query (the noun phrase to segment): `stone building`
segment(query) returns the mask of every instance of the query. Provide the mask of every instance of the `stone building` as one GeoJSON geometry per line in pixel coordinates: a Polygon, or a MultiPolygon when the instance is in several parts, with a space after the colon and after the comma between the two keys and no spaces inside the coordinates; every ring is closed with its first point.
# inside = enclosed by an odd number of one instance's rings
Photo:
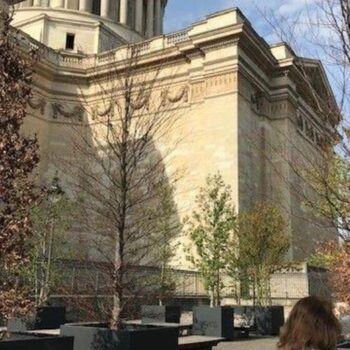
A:
{"type": "MultiPolygon", "coordinates": [[[[181,218],[193,209],[195,196],[199,187],[204,184],[206,176],[219,170],[228,184],[232,185],[232,194],[238,211],[247,208],[257,200],[267,198],[277,202],[283,210],[291,238],[290,260],[303,261],[320,239],[332,237],[336,233],[331,229],[322,229],[304,206],[300,196],[294,189],[301,186],[290,165],[290,160],[306,154],[316,154],[326,128],[335,128],[331,121],[322,119],[311,105],[305,93],[305,82],[300,71],[300,64],[313,74],[314,88],[331,97],[332,92],[321,63],[314,59],[297,57],[288,44],[282,43],[271,46],[257,34],[250,22],[237,8],[212,14],[180,31],[164,35],[162,23],[167,0],[26,0],[16,6],[14,25],[25,33],[23,40],[34,46],[40,47],[43,54],[36,70],[34,95],[29,105],[26,132],[38,134],[41,148],[40,178],[44,183],[50,180],[56,168],[50,155],[59,154],[69,157],[71,150],[66,130],[73,124],[84,120],[91,132],[97,131],[102,112],[93,117],[83,112],[90,107],[103,108],[101,99],[96,92],[96,82],[107,78],[111,65],[122,65],[127,43],[138,43],[140,51],[139,65],[153,71],[166,56],[166,69],[162,72],[160,89],[170,87],[168,103],[180,103],[179,109],[181,116],[176,132],[184,136],[173,155],[173,164],[184,169],[185,177],[177,184],[176,198],[181,218]],[[87,97],[82,100],[81,87],[87,97]]],[[[191,268],[180,249],[173,265],[181,270],[191,268]]],[[[178,238],[183,244],[187,238],[182,236],[178,238]]],[[[161,152],[162,145],[156,145],[161,152]]]]}

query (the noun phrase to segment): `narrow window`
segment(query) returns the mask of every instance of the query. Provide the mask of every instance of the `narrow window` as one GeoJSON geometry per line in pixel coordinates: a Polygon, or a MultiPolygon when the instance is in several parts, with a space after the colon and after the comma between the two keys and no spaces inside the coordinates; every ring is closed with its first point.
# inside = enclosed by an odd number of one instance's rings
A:
{"type": "Polygon", "coordinates": [[[66,40],[66,50],[73,50],[74,48],[75,34],[73,34],[67,33],[66,40]]]}
{"type": "Polygon", "coordinates": [[[99,16],[100,14],[101,0],[93,0],[92,3],[92,13],[99,16]]]}

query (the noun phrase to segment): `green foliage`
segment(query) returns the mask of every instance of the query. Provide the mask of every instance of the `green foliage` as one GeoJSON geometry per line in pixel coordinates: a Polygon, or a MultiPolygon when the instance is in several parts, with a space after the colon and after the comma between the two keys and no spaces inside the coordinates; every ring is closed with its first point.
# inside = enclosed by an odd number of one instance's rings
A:
{"type": "Polygon", "coordinates": [[[37,306],[44,305],[48,300],[52,290],[57,290],[62,283],[63,275],[63,270],[61,266],[62,259],[70,258],[73,252],[70,249],[70,245],[67,244],[67,233],[71,226],[73,219],[74,203],[63,193],[57,195],[53,198],[49,196],[45,196],[41,203],[32,210],[31,217],[33,224],[33,229],[32,246],[30,258],[30,267],[29,272],[32,282],[37,306]]]}
{"type": "Polygon", "coordinates": [[[152,264],[158,267],[157,273],[152,278],[151,284],[157,287],[157,296],[161,306],[164,300],[164,299],[170,297],[175,292],[175,281],[173,271],[169,266],[169,264],[176,254],[176,250],[178,247],[176,240],[181,230],[182,226],[177,216],[177,207],[174,200],[174,187],[169,185],[164,182],[164,185],[157,189],[155,196],[156,200],[156,204],[150,209],[150,217],[155,218],[152,223],[152,241],[153,245],[152,254],[152,264]]]}
{"type": "Polygon", "coordinates": [[[207,290],[210,292],[212,305],[219,305],[221,297],[221,292],[224,286],[223,281],[223,273],[225,272],[230,239],[233,236],[236,223],[236,215],[231,196],[231,187],[225,184],[219,172],[212,176],[208,176],[206,180],[206,186],[200,189],[199,195],[196,198],[197,209],[192,213],[192,217],[187,220],[188,232],[191,239],[196,249],[197,255],[188,257],[201,274],[207,290]]]}
{"type": "Polygon", "coordinates": [[[315,267],[325,268],[326,269],[330,269],[334,264],[334,263],[338,261],[341,255],[339,248],[339,244],[335,241],[329,240],[331,241],[325,241],[319,244],[313,254],[309,256],[307,261],[308,265],[315,267]]]}
{"type": "Polygon", "coordinates": [[[333,222],[338,231],[339,236],[345,239],[350,235],[350,221],[349,217],[350,205],[350,164],[349,159],[338,155],[332,151],[324,153],[320,164],[317,163],[317,167],[313,166],[306,167],[303,175],[306,179],[312,190],[313,195],[307,196],[304,200],[305,206],[309,208],[318,216],[323,219],[333,222]]]}
{"type": "Polygon", "coordinates": [[[283,264],[285,256],[290,246],[289,237],[285,234],[286,226],[285,222],[279,210],[274,206],[263,202],[255,204],[251,210],[239,214],[234,241],[230,246],[231,248],[228,259],[228,273],[234,279],[240,278],[243,286],[248,284],[252,288],[254,302],[260,305],[266,305],[270,303],[270,276],[283,264]]]}

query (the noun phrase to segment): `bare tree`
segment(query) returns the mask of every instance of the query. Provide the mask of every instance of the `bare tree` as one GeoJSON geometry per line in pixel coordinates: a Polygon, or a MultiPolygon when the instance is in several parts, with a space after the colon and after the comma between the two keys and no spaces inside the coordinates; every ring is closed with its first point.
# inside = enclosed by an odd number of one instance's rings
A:
{"type": "MultiPolygon", "coordinates": [[[[137,286],[143,283],[143,275],[132,268],[141,265],[159,265],[155,259],[160,242],[165,236],[163,230],[157,230],[157,221],[163,220],[165,214],[172,223],[179,219],[173,210],[170,216],[167,210],[150,210],[159,207],[160,194],[170,189],[178,178],[178,172],[171,165],[171,154],[181,138],[174,136],[174,127],[178,119],[178,108],[187,91],[183,91],[173,98],[168,90],[163,88],[161,75],[165,66],[160,66],[150,69],[140,64],[140,46],[131,45],[121,50],[126,53],[123,60],[113,60],[113,51],[111,52],[112,62],[107,79],[101,79],[97,66],[94,72],[94,78],[89,82],[101,100],[92,108],[86,107],[88,117],[86,122],[73,128],[73,144],[74,162],[66,161],[70,171],[70,181],[80,201],[81,228],[92,251],[86,259],[103,261],[102,267],[105,278],[112,282],[108,292],[113,298],[111,309],[105,309],[105,316],[109,317],[111,328],[120,328],[127,300],[132,295],[137,294],[137,286]]],[[[91,105],[90,97],[82,90],[82,98],[86,105],[91,105]]]]}

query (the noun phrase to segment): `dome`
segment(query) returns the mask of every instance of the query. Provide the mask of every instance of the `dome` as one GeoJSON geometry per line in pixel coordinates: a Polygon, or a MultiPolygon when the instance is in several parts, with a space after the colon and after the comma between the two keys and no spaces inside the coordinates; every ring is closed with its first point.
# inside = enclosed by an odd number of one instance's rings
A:
{"type": "Polygon", "coordinates": [[[163,23],[165,8],[168,0],[27,0],[15,5],[14,25],[44,44],[54,49],[86,53],[96,53],[114,48],[124,43],[135,42],[163,34],[163,23]]]}

